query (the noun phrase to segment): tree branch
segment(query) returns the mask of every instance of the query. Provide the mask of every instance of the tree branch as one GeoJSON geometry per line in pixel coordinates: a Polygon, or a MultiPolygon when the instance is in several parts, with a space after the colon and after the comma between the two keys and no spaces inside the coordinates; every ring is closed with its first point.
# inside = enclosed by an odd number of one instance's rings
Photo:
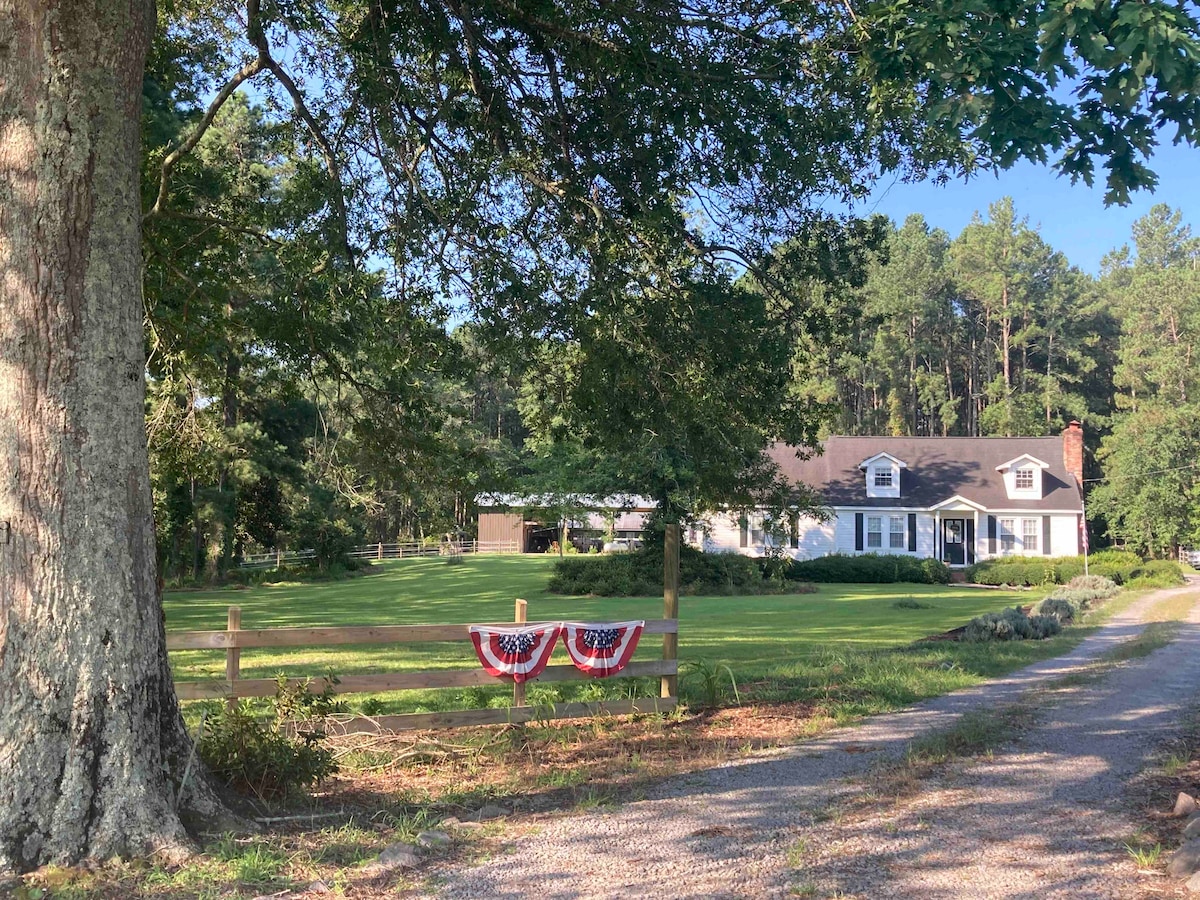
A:
{"type": "Polygon", "coordinates": [[[348,216],[345,204],[340,167],[335,154],[321,127],[308,108],[303,94],[289,74],[272,55],[258,11],[260,0],[248,0],[247,36],[256,49],[264,67],[270,71],[291,97],[294,109],[306,124],[313,139],[320,150],[333,185],[332,200],[337,221],[342,251],[351,267],[355,265],[354,255],[349,240],[348,216]]]}
{"type": "MultiPolygon", "coordinates": [[[[194,130],[184,142],[164,158],[160,170],[159,188],[154,204],[141,218],[144,223],[162,214],[167,209],[167,198],[171,173],[181,159],[192,152],[214,120],[220,109],[242,83],[264,69],[266,61],[260,52],[254,60],[244,65],[222,88],[208,106],[204,115],[194,130]]],[[[257,0],[251,0],[252,4],[257,6],[257,0]]]]}

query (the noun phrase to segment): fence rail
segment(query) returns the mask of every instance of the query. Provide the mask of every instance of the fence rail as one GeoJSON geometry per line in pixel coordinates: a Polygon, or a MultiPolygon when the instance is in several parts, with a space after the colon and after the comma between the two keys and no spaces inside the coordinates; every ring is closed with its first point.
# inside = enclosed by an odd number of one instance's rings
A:
{"type": "MultiPolygon", "coordinates": [[[[514,698],[512,707],[372,717],[334,718],[333,725],[338,731],[393,731],[514,722],[604,714],[613,715],[652,711],[665,712],[675,707],[674,679],[678,671],[676,655],[677,619],[646,620],[643,635],[663,635],[663,659],[629,663],[617,677],[658,677],[671,684],[670,696],[592,703],[562,703],[547,707],[529,708],[525,702],[525,683],[514,684],[511,678],[494,678],[480,668],[351,675],[330,684],[324,677],[287,679],[288,685],[306,685],[310,692],[343,694],[474,686],[507,682],[513,684],[514,698]]],[[[441,624],[241,629],[241,608],[232,605],[227,611],[227,626],[225,630],[172,632],[167,635],[167,650],[224,650],[226,655],[226,680],[176,682],[176,692],[181,700],[224,699],[231,704],[242,698],[273,696],[279,684],[275,679],[241,679],[241,649],[249,648],[469,641],[469,624],[441,624]]],[[[548,666],[536,680],[547,682],[585,680],[589,677],[571,665],[548,666]]],[[[491,624],[511,626],[526,621],[526,601],[517,600],[513,622],[491,624]]]]}
{"type": "MultiPolygon", "coordinates": [[[[481,553],[520,553],[521,547],[517,541],[486,541],[470,540],[430,544],[419,542],[380,543],[361,545],[349,551],[348,556],[357,559],[377,560],[420,557],[452,556],[481,553]]],[[[290,551],[281,550],[243,556],[239,568],[270,568],[298,562],[308,562],[316,559],[316,551],[312,549],[290,551]]]]}

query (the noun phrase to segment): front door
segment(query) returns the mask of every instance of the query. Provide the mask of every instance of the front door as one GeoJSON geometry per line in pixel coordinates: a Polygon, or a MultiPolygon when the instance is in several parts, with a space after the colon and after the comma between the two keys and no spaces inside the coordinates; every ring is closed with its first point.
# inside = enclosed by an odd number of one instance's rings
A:
{"type": "Polygon", "coordinates": [[[966,564],[965,553],[965,519],[943,519],[943,561],[952,566],[961,566],[966,564]]]}

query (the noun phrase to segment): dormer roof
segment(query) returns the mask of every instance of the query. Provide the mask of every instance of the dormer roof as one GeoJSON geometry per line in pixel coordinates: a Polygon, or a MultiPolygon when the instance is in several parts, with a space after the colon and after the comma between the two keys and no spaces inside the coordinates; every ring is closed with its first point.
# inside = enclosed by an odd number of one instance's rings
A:
{"type": "Polygon", "coordinates": [[[880,461],[885,460],[901,469],[909,467],[905,461],[887,452],[880,452],[862,461],[859,465],[859,469],[865,469],[872,464],[880,461]]]}
{"type": "Polygon", "coordinates": [[[1005,472],[1011,469],[1025,467],[1026,464],[1043,469],[1050,469],[1049,464],[1029,454],[1022,454],[1022,455],[996,466],[996,470],[1000,472],[1005,472]]]}

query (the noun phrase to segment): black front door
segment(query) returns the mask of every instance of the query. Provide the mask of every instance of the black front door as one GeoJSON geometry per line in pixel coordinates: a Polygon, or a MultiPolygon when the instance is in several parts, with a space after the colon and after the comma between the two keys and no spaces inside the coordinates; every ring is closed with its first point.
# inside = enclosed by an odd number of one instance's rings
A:
{"type": "Polygon", "coordinates": [[[943,519],[943,561],[950,565],[965,565],[965,519],[943,519]]]}

